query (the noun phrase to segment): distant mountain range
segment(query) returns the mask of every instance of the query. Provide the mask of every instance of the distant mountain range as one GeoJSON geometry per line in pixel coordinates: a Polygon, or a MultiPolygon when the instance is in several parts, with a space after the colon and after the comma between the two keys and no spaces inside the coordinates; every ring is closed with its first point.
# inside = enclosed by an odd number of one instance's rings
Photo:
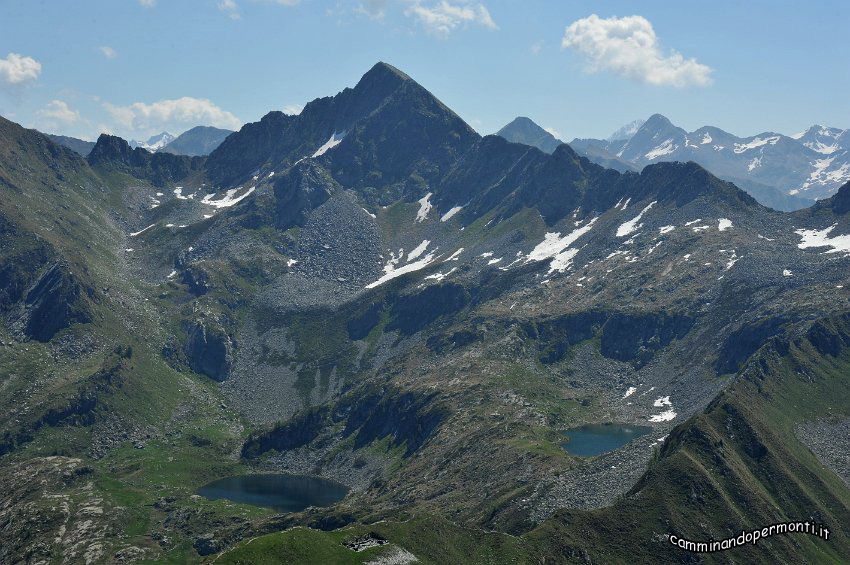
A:
{"type": "Polygon", "coordinates": [[[234,131],[208,126],[196,126],[175,138],[157,151],[181,155],[198,156],[208,155],[220,145],[228,135],[234,131]]]}
{"type": "MultiPolygon", "coordinates": [[[[515,143],[520,143],[536,147],[545,153],[552,154],[558,146],[566,142],[557,138],[527,117],[518,117],[499,130],[496,135],[515,143]]],[[[589,145],[581,148],[573,147],[579,154],[586,157],[590,160],[607,168],[612,168],[621,172],[640,170],[636,166],[614,155],[601,145],[589,145]]],[[[614,135],[622,135],[627,132],[629,127],[640,127],[637,121],[618,130],[614,135]]]]}
{"type": "Polygon", "coordinates": [[[661,114],[655,114],[637,128],[632,135],[625,135],[636,122],[628,125],[606,140],[590,139],[575,139],[569,143],[580,153],[595,149],[603,149],[641,168],[647,164],[665,161],[695,161],[722,178],[734,182],[761,200],[764,204],[781,209],[793,209],[809,205],[812,199],[824,198],[835,193],[840,186],[850,180],[850,131],[816,125],[801,133],[790,136],[769,132],[742,138],[715,127],[705,126],[690,133],[676,126],[661,114]]]}
{"type": "Polygon", "coordinates": [[[94,147],[96,143],[62,135],[48,134],[44,134],[54,142],[69,148],[83,156],[87,156],[94,147]]]}
{"type": "Polygon", "coordinates": [[[135,148],[139,147],[147,150],[151,152],[155,152],[165,147],[172,141],[176,139],[176,136],[167,132],[162,132],[152,136],[147,141],[129,140],[128,142],[131,148],[135,148]]]}
{"type": "MultiPolygon", "coordinates": [[[[155,135],[143,142],[132,140],[127,143],[130,149],[141,148],[153,153],[168,153],[177,155],[198,156],[203,156],[207,155],[217,148],[232,131],[208,126],[196,126],[178,136],[165,132],[155,135]]],[[[45,134],[54,142],[68,147],[84,157],[89,155],[96,143],[68,136],[49,134],[45,134]]]]}

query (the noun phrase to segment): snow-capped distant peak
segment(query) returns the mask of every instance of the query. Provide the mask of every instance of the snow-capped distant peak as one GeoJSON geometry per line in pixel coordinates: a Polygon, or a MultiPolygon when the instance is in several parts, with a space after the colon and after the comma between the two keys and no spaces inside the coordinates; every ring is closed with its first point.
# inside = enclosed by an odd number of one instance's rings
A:
{"type": "Polygon", "coordinates": [[[647,120],[639,119],[628,123],[618,129],[606,139],[610,142],[620,140],[626,140],[631,139],[634,135],[647,120]]]}
{"type": "Polygon", "coordinates": [[[139,141],[133,140],[129,141],[129,145],[134,148],[140,147],[149,151],[154,152],[164,147],[176,138],[176,136],[167,132],[162,132],[162,133],[152,136],[146,141],[139,141]]]}
{"type": "Polygon", "coordinates": [[[814,125],[804,132],[795,138],[802,142],[803,145],[816,152],[827,155],[834,153],[842,148],[839,139],[845,131],[837,128],[814,125]]]}

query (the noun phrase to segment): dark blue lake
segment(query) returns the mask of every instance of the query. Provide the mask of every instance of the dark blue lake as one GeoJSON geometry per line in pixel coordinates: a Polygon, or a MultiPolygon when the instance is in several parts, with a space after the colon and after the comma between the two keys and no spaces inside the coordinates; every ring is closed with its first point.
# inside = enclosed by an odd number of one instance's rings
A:
{"type": "Polygon", "coordinates": [[[591,424],[567,430],[563,433],[568,437],[569,441],[561,445],[567,452],[573,455],[584,456],[596,456],[616,449],[626,444],[634,439],[650,432],[653,428],[645,426],[629,425],[607,423],[605,424],[591,424]]]}
{"type": "Polygon", "coordinates": [[[317,477],[282,474],[250,474],[224,478],[205,485],[198,490],[198,494],[212,500],[227,499],[236,502],[268,507],[283,512],[298,512],[310,506],[322,507],[331,505],[345,497],[349,489],[344,485],[325,479],[317,477]]]}

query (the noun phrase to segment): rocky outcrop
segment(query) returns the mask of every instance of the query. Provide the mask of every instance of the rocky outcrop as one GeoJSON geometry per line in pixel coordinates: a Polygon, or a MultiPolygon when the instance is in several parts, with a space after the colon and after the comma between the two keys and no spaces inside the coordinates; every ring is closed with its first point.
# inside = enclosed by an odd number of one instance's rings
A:
{"type": "Polygon", "coordinates": [[[187,285],[190,292],[196,296],[202,296],[210,291],[211,285],[208,272],[195,264],[186,268],[181,275],[181,282],[187,285]]]}
{"type": "Polygon", "coordinates": [[[90,308],[85,299],[93,297],[93,290],[80,284],[65,264],[57,262],[50,264],[30,288],[12,316],[12,328],[27,337],[44,342],[49,341],[58,331],[67,327],[74,323],[86,323],[92,320],[90,308]]]}
{"type": "Polygon", "coordinates": [[[784,317],[773,317],[759,320],[754,323],[745,325],[729,334],[722,345],[715,363],[715,369],[718,374],[733,373],[737,372],[745,361],[772,337],[778,335],[791,320],[784,317]]]}
{"type": "Polygon", "coordinates": [[[603,326],[600,347],[600,351],[604,356],[622,361],[630,361],[639,367],[645,365],[653,356],[655,352],[668,345],[675,339],[681,339],[689,332],[694,323],[694,318],[684,315],[652,312],[637,314],[619,313],[613,314],[603,326]]]}
{"type": "Polygon", "coordinates": [[[0,456],[10,452],[33,439],[37,431],[46,426],[52,427],[63,426],[89,426],[97,420],[103,395],[123,386],[124,381],[122,360],[118,359],[112,365],[97,372],[87,378],[74,393],[65,399],[59,398],[53,400],[54,404],[44,408],[42,413],[36,418],[28,422],[23,422],[19,427],[6,429],[0,437],[0,456]]]}
{"type": "Polygon", "coordinates": [[[371,387],[356,393],[348,394],[331,406],[312,407],[298,414],[285,423],[281,423],[268,430],[251,436],[243,445],[242,457],[255,458],[270,450],[287,451],[307,445],[316,440],[327,428],[345,422],[341,433],[342,438],[353,437],[353,448],[359,449],[384,438],[390,438],[389,444],[393,447],[404,446],[406,458],[417,451],[436,431],[438,427],[447,416],[448,410],[437,401],[437,394],[371,387]]]}
{"type": "Polygon", "coordinates": [[[541,363],[550,364],[563,360],[571,347],[581,342],[599,336],[600,353],[607,358],[630,362],[638,368],[649,362],[658,350],[668,345],[675,339],[681,339],[689,332],[695,321],[691,316],[650,312],[638,313],[592,311],[572,314],[540,322],[523,324],[522,329],[525,336],[537,342],[541,363]]]}
{"type": "Polygon", "coordinates": [[[328,407],[312,407],[298,414],[288,421],[275,425],[271,430],[250,436],[243,445],[242,456],[246,458],[252,458],[271,450],[285,451],[303,446],[314,440],[319,434],[325,425],[329,411],[328,407]]]}
{"type": "Polygon", "coordinates": [[[163,186],[169,183],[181,180],[203,167],[205,157],[191,157],[166,153],[151,153],[141,148],[131,148],[126,140],[118,137],[105,134],[101,134],[96,144],[87,157],[88,162],[92,166],[112,167],[141,179],[145,179],[157,186],[163,186]]]}
{"type": "Polygon", "coordinates": [[[206,375],[217,381],[224,381],[229,377],[233,362],[234,345],[230,337],[224,330],[203,321],[197,321],[188,325],[187,330],[188,335],[185,348],[185,352],[190,366],[193,371],[206,375]]]}
{"type": "Polygon", "coordinates": [[[288,171],[275,182],[274,193],[276,201],[274,225],[280,229],[287,229],[291,227],[304,225],[308,214],[326,201],[335,192],[340,188],[327,171],[313,161],[301,163],[288,171]]]}
{"type": "Polygon", "coordinates": [[[365,446],[376,440],[391,437],[390,445],[395,446],[405,446],[405,456],[410,456],[422,446],[435,432],[440,423],[446,418],[448,411],[438,403],[436,393],[427,394],[407,391],[376,389],[367,394],[352,395],[342,399],[335,407],[333,414],[334,421],[345,421],[345,426],[342,433],[345,438],[353,435],[355,449],[365,446]]]}

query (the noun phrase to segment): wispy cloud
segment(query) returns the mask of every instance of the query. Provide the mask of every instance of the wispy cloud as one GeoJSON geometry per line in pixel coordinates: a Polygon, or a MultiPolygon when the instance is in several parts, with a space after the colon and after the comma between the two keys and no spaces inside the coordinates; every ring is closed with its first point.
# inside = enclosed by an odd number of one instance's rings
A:
{"type": "Polygon", "coordinates": [[[99,49],[105,58],[110,59],[115,59],[118,55],[117,51],[113,48],[109,46],[100,46],[99,49]]]}
{"type": "Polygon", "coordinates": [[[693,58],[687,59],[680,53],[671,49],[666,55],[662,50],[652,25],[646,18],[639,16],[601,18],[595,14],[578,20],[566,27],[561,47],[576,50],[588,60],[588,72],[610,71],[632,80],[652,85],[682,87],[689,86],[705,86],[711,83],[711,68],[698,62],[693,58]]]}
{"type": "Polygon", "coordinates": [[[540,40],[536,42],[531,46],[531,50],[534,55],[537,55],[542,49],[544,44],[544,40],[540,40]]]}
{"type": "Polygon", "coordinates": [[[547,132],[549,133],[556,138],[560,140],[562,139],[562,137],[561,133],[556,130],[555,128],[551,127],[544,127],[543,129],[547,132]]]}
{"type": "Polygon", "coordinates": [[[241,19],[241,15],[239,12],[239,8],[237,3],[233,0],[220,0],[218,4],[218,9],[228,15],[231,19],[236,20],[241,19]]]}
{"type": "Polygon", "coordinates": [[[72,124],[81,120],[80,112],[70,109],[66,102],[56,99],[48,103],[46,107],[38,111],[37,114],[41,121],[50,123],[51,122],[58,123],[65,126],[72,124]]]}
{"type": "Polygon", "coordinates": [[[139,4],[145,7],[154,7],[156,4],[156,0],[139,0],[139,4]]]}
{"type": "Polygon", "coordinates": [[[40,74],[42,69],[41,63],[31,57],[21,55],[14,53],[9,53],[4,59],[0,59],[0,86],[20,86],[36,80],[40,74]]]}
{"type": "Polygon", "coordinates": [[[238,129],[243,124],[235,115],[220,108],[210,100],[190,97],[175,98],[151,103],[137,102],[124,106],[103,103],[116,125],[116,128],[128,133],[143,135],[165,130],[177,131],[198,125],[208,125],[230,129],[238,129]]]}
{"type": "Polygon", "coordinates": [[[405,10],[405,15],[415,18],[429,33],[439,38],[447,38],[455,29],[472,24],[476,24],[491,30],[499,29],[488,10],[483,4],[466,0],[441,0],[435,3],[427,3],[422,0],[409,0],[409,4],[405,10]]]}
{"type": "Polygon", "coordinates": [[[296,115],[300,114],[303,109],[303,105],[297,104],[288,104],[283,107],[283,112],[287,114],[296,115]]]}

